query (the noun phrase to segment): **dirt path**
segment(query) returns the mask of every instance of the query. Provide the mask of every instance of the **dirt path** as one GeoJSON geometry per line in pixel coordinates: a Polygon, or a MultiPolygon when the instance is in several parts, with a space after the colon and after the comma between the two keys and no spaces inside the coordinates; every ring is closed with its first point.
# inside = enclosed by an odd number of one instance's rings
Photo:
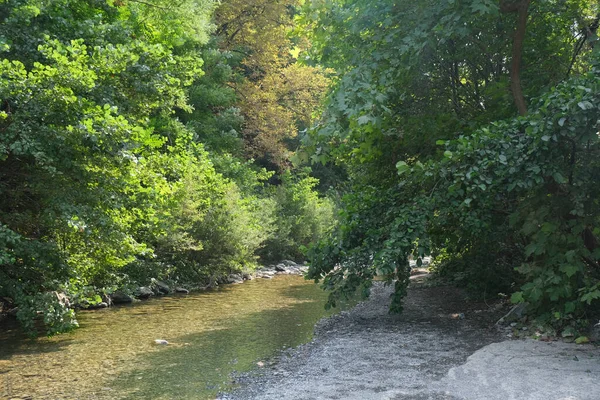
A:
{"type": "Polygon", "coordinates": [[[600,400],[600,351],[592,346],[579,347],[562,343],[550,344],[532,341],[509,341],[492,327],[503,311],[480,303],[466,302],[458,289],[447,287],[426,287],[418,284],[412,286],[405,302],[405,311],[400,315],[388,315],[390,289],[379,285],[374,289],[371,298],[352,310],[323,321],[316,327],[315,340],[281,357],[278,361],[240,379],[241,388],[237,392],[221,395],[220,399],[242,400],[251,399],[269,400],[292,399],[300,400],[333,399],[367,400],[372,399],[474,399],[494,400],[525,399],[600,400]]]}

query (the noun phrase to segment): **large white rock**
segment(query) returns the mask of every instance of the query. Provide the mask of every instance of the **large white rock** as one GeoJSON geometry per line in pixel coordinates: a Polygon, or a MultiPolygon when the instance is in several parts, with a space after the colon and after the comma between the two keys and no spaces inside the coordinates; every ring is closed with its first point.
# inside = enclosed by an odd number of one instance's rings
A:
{"type": "Polygon", "coordinates": [[[558,342],[549,343],[531,340],[520,340],[518,341],[506,341],[489,345],[479,350],[470,356],[465,364],[451,369],[441,383],[442,390],[447,394],[459,399],[472,400],[600,400],[600,349],[590,345],[580,345],[558,342]]]}

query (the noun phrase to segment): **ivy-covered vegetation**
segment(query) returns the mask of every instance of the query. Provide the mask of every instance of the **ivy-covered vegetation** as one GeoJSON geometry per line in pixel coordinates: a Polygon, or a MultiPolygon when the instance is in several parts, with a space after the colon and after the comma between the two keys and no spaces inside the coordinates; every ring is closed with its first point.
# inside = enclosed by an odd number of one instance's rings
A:
{"type": "Polygon", "coordinates": [[[338,232],[312,248],[310,276],[332,290],[330,303],[359,289],[367,296],[373,280],[382,277],[396,287],[392,308],[399,311],[409,280],[409,258],[434,254],[436,272],[470,288],[475,295],[490,298],[500,293],[511,294],[513,303],[526,302],[530,314],[546,327],[563,328],[569,324],[576,328],[600,303],[600,222],[599,185],[600,55],[596,44],[600,10],[597,2],[584,0],[481,0],[415,1],[317,0],[305,4],[301,25],[314,45],[306,55],[307,62],[335,69],[338,75],[321,119],[304,139],[306,153],[314,162],[333,163],[346,169],[349,179],[342,203],[342,219],[338,232]]]}
{"type": "Polygon", "coordinates": [[[287,257],[302,257],[301,249],[334,226],[332,203],[316,194],[314,177],[290,169],[294,135],[310,123],[312,107],[320,102],[329,81],[319,68],[297,65],[291,51],[297,45],[286,35],[293,27],[294,2],[227,2],[223,5],[211,0],[152,1],[116,0],[0,0],[0,296],[18,309],[17,317],[28,330],[35,332],[40,313],[49,334],[66,330],[77,324],[65,295],[78,304],[98,303],[102,294],[147,284],[154,278],[181,284],[206,285],[234,271],[251,270],[260,262],[268,262],[287,257]]]}

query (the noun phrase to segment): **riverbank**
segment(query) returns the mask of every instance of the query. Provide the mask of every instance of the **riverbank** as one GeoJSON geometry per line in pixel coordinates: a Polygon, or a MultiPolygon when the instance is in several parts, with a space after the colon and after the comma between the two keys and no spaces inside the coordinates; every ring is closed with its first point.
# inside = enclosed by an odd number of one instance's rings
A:
{"type": "Polygon", "coordinates": [[[600,350],[592,345],[579,345],[556,342],[551,343],[529,340],[507,340],[507,332],[498,330],[494,324],[506,311],[497,306],[466,301],[460,290],[450,287],[428,287],[420,283],[412,286],[406,299],[404,313],[390,316],[387,311],[391,289],[379,285],[374,288],[371,298],[351,310],[321,321],[316,327],[313,341],[281,356],[275,363],[238,377],[239,390],[219,395],[221,400],[280,399],[308,400],[321,399],[413,399],[493,400],[524,399],[563,399],[594,400],[600,398],[600,350]]]}
{"type": "MultiPolygon", "coordinates": [[[[142,301],[171,294],[186,294],[213,289],[221,285],[229,285],[242,284],[257,278],[262,279],[271,279],[278,275],[290,275],[303,276],[308,270],[308,266],[289,260],[283,260],[278,263],[266,266],[261,266],[250,272],[239,272],[221,276],[212,280],[203,286],[192,283],[177,283],[153,279],[148,286],[139,286],[134,289],[122,288],[109,293],[92,293],[85,297],[74,298],[60,292],[51,292],[59,305],[78,310],[95,310],[142,301]]],[[[9,318],[16,318],[19,309],[10,298],[0,298],[0,323],[9,318]]],[[[40,310],[38,315],[43,315],[40,310]]]]}

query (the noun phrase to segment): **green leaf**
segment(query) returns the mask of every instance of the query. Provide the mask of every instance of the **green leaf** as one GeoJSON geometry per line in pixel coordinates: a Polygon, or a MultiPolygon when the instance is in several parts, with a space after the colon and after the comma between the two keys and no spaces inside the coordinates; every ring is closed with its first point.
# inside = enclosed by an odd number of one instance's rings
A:
{"type": "Polygon", "coordinates": [[[398,175],[401,175],[410,170],[410,167],[406,162],[402,161],[398,161],[396,164],[397,171],[398,175]]]}
{"type": "Polygon", "coordinates": [[[563,184],[568,182],[566,178],[559,172],[555,172],[554,174],[553,172],[553,177],[556,182],[560,184],[563,184]]]}
{"type": "Polygon", "coordinates": [[[566,314],[570,314],[574,312],[576,309],[576,303],[572,301],[565,303],[565,312],[566,314]]]}
{"type": "Polygon", "coordinates": [[[520,303],[524,302],[523,292],[519,291],[514,293],[511,296],[511,302],[514,304],[520,303]]]}
{"type": "Polygon", "coordinates": [[[589,338],[585,336],[579,336],[575,341],[576,344],[582,344],[589,343],[589,338]]]}
{"type": "Polygon", "coordinates": [[[559,269],[560,271],[566,274],[569,278],[576,274],[578,271],[579,273],[579,267],[578,267],[575,265],[568,264],[564,264],[559,267],[559,269]]]}
{"type": "Polygon", "coordinates": [[[570,337],[574,337],[577,333],[576,329],[572,328],[574,327],[569,326],[562,331],[561,336],[564,338],[570,337]]]}
{"type": "Polygon", "coordinates": [[[582,296],[581,297],[581,301],[586,302],[589,306],[592,302],[592,301],[600,298],[600,290],[596,289],[596,290],[586,293],[582,296]]]}
{"type": "Polygon", "coordinates": [[[541,140],[547,142],[551,139],[551,136],[547,135],[545,135],[541,137],[541,140]]]}
{"type": "Polygon", "coordinates": [[[587,101],[583,101],[578,103],[578,106],[583,110],[593,109],[594,107],[594,106],[591,102],[587,101]]]}
{"type": "Polygon", "coordinates": [[[361,125],[365,125],[371,122],[372,118],[371,117],[366,115],[361,115],[357,120],[358,124],[361,125]]]}

